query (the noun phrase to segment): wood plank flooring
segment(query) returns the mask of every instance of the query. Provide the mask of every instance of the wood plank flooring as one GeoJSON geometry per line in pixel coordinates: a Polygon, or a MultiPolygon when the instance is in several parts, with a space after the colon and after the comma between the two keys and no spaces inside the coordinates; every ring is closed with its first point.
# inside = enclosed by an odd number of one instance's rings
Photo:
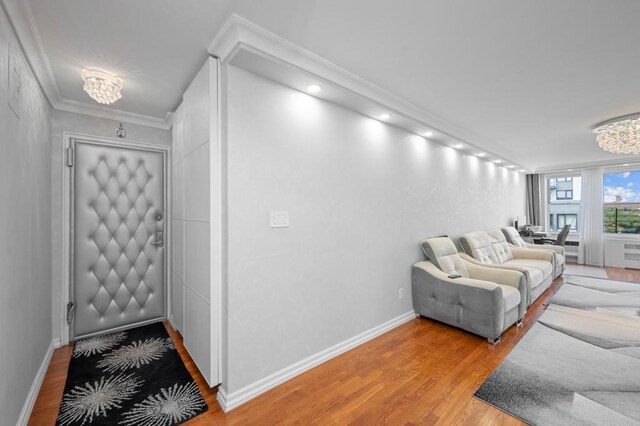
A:
{"type": "MultiPolygon", "coordinates": [[[[491,372],[495,369],[542,314],[544,305],[564,282],[560,277],[529,309],[522,328],[511,327],[503,334],[501,342],[494,346],[487,343],[485,339],[432,320],[418,318],[325,363],[261,395],[227,414],[222,412],[216,401],[216,389],[209,389],[184,347],[180,335],[165,323],[185,364],[197,382],[209,406],[209,411],[184,424],[188,425],[261,425],[284,424],[316,425],[335,424],[373,425],[377,424],[398,425],[523,425],[520,421],[472,397],[475,391],[491,372]]],[[[54,425],[61,399],[72,348],[68,345],[55,351],[33,411],[29,425],[54,425]]],[[[605,268],[610,279],[640,282],[640,270],[605,268]]]]}

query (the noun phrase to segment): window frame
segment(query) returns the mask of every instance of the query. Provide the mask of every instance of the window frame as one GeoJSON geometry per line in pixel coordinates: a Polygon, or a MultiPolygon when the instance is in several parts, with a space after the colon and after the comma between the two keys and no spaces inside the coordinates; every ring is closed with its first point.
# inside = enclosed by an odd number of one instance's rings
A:
{"type": "MultiPolygon", "coordinates": [[[[575,170],[571,172],[554,172],[542,174],[541,175],[543,182],[540,187],[541,197],[540,197],[544,207],[543,213],[544,221],[543,225],[546,233],[556,234],[560,231],[554,231],[550,230],[551,222],[550,218],[551,214],[549,207],[549,180],[556,179],[556,186],[558,177],[571,178],[572,183],[574,178],[583,176],[581,170],[575,170]]],[[[579,227],[577,231],[570,230],[569,235],[575,235],[579,234],[579,227]]],[[[571,200],[560,200],[563,201],[576,201],[573,197],[571,200]]],[[[620,235],[618,234],[606,234],[609,235],[620,235]]],[[[627,234],[631,236],[635,234],[627,234]]],[[[583,202],[580,199],[580,204],[583,202]]]]}
{"type": "Polygon", "coordinates": [[[601,201],[601,207],[603,214],[602,230],[602,234],[604,238],[617,238],[640,239],[640,234],[628,233],[612,233],[604,231],[605,227],[604,218],[604,185],[605,187],[604,179],[605,175],[610,174],[620,174],[628,172],[636,172],[640,173],[640,163],[632,163],[626,166],[618,165],[604,168],[602,178],[602,191],[603,197],[601,201]]]}
{"type": "MultiPolygon", "coordinates": [[[[570,216],[575,217],[575,222],[576,226],[575,231],[574,231],[572,226],[570,229],[570,232],[577,232],[579,231],[579,225],[578,216],[580,215],[573,213],[557,213],[556,216],[556,221],[558,222],[558,226],[556,227],[560,228],[560,217],[562,216],[564,220],[563,219],[563,223],[562,227],[564,227],[567,223],[567,217],[570,216]]],[[[558,232],[560,231],[555,231],[558,232]]]]}
{"type": "Polygon", "coordinates": [[[561,201],[569,200],[573,200],[573,190],[557,190],[556,188],[556,200],[563,200],[561,201]],[[565,196],[561,197],[559,195],[560,192],[564,193],[564,195],[565,196]]]}

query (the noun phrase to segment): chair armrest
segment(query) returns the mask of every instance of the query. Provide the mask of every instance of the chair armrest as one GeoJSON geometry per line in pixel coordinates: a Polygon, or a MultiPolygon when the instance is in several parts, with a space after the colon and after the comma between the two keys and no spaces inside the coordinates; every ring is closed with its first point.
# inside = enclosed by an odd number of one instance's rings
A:
{"type": "Polygon", "coordinates": [[[415,263],[414,268],[422,269],[431,275],[442,284],[458,286],[469,286],[484,290],[491,291],[499,290],[499,287],[496,283],[480,279],[476,279],[463,277],[459,278],[449,278],[449,276],[438,268],[433,263],[426,261],[415,263]]]}
{"type": "Polygon", "coordinates": [[[565,255],[565,251],[564,247],[556,245],[543,245],[541,248],[541,245],[530,244],[526,247],[538,250],[550,250],[556,253],[564,256],[565,255]]]}
{"type": "Polygon", "coordinates": [[[463,277],[455,279],[449,278],[447,274],[443,272],[430,262],[424,261],[413,265],[412,274],[413,302],[415,310],[419,314],[463,328],[488,338],[496,338],[501,334],[504,328],[504,302],[502,288],[498,285],[491,282],[463,277]]]}
{"type": "Polygon", "coordinates": [[[539,243],[536,245],[553,245],[555,241],[556,240],[548,239],[538,239],[539,243]]]}
{"type": "Polygon", "coordinates": [[[512,248],[511,250],[515,259],[529,259],[544,260],[548,261],[553,264],[554,262],[554,255],[550,251],[546,249],[512,248]]]}
{"type": "Polygon", "coordinates": [[[525,274],[516,270],[487,267],[473,264],[464,260],[471,278],[489,281],[502,285],[513,287],[519,291],[521,299],[521,303],[519,307],[519,318],[523,318],[526,310],[527,292],[527,278],[525,274]]]}

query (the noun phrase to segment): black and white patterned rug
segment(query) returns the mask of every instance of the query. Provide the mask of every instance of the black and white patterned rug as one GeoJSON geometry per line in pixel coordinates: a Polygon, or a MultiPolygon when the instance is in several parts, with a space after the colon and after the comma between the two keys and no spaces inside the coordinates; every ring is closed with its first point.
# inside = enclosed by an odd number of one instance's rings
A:
{"type": "Polygon", "coordinates": [[[565,279],[565,283],[552,298],[545,312],[501,364],[480,387],[474,396],[532,425],[548,426],[593,425],[640,425],[640,284],[615,281],[579,276],[570,276],[565,279]]]}
{"type": "Polygon", "coordinates": [[[77,340],[74,346],[63,396],[56,424],[61,426],[76,425],[117,425],[134,426],[138,425],[165,426],[179,424],[207,410],[207,405],[198,389],[197,385],[189,374],[163,324],[157,323],[133,329],[77,340]]]}

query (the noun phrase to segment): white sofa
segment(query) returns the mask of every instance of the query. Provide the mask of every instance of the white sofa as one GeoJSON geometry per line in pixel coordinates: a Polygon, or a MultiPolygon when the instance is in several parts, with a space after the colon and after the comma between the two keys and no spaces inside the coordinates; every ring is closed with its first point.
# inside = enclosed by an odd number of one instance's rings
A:
{"type": "Polygon", "coordinates": [[[521,272],[525,275],[527,284],[527,306],[531,305],[552,283],[554,276],[554,255],[548,250],[534,250],[517,248],[508,244],[503,234],[499,231],[490,233],[483,231],[478,231],[466,234],[460,238],[460,243],[465,253],[460,256],[471,263],[495,268],[512,270],[521,272]]]}
{"type": "Polygon", "coordinates": [[[554,256],[554,278],[560,276],[564,272],[566,259],[564,247],[556,245],[544,245],[527,243],[522,238],[517,230],[513,227],[506,227],[501,229],[508,243],[516,247],[528,249],[543,250],[548,250],[553,252],[554,256]]]}
{"type": "Polygon", "coordinates": [[[497,343],[502,332],[513,324],[521,324],[527,307],[527,288],[526,279],[523,273],[504,269],[491,268],[466,261],[461,258],[453,242],[445,236],[423,240],[420,246],[429,260],[415,263],[412,270],[412,288],[414,309],[419,315],[440,321],[485,337],[492,343],[497,343]]]}

